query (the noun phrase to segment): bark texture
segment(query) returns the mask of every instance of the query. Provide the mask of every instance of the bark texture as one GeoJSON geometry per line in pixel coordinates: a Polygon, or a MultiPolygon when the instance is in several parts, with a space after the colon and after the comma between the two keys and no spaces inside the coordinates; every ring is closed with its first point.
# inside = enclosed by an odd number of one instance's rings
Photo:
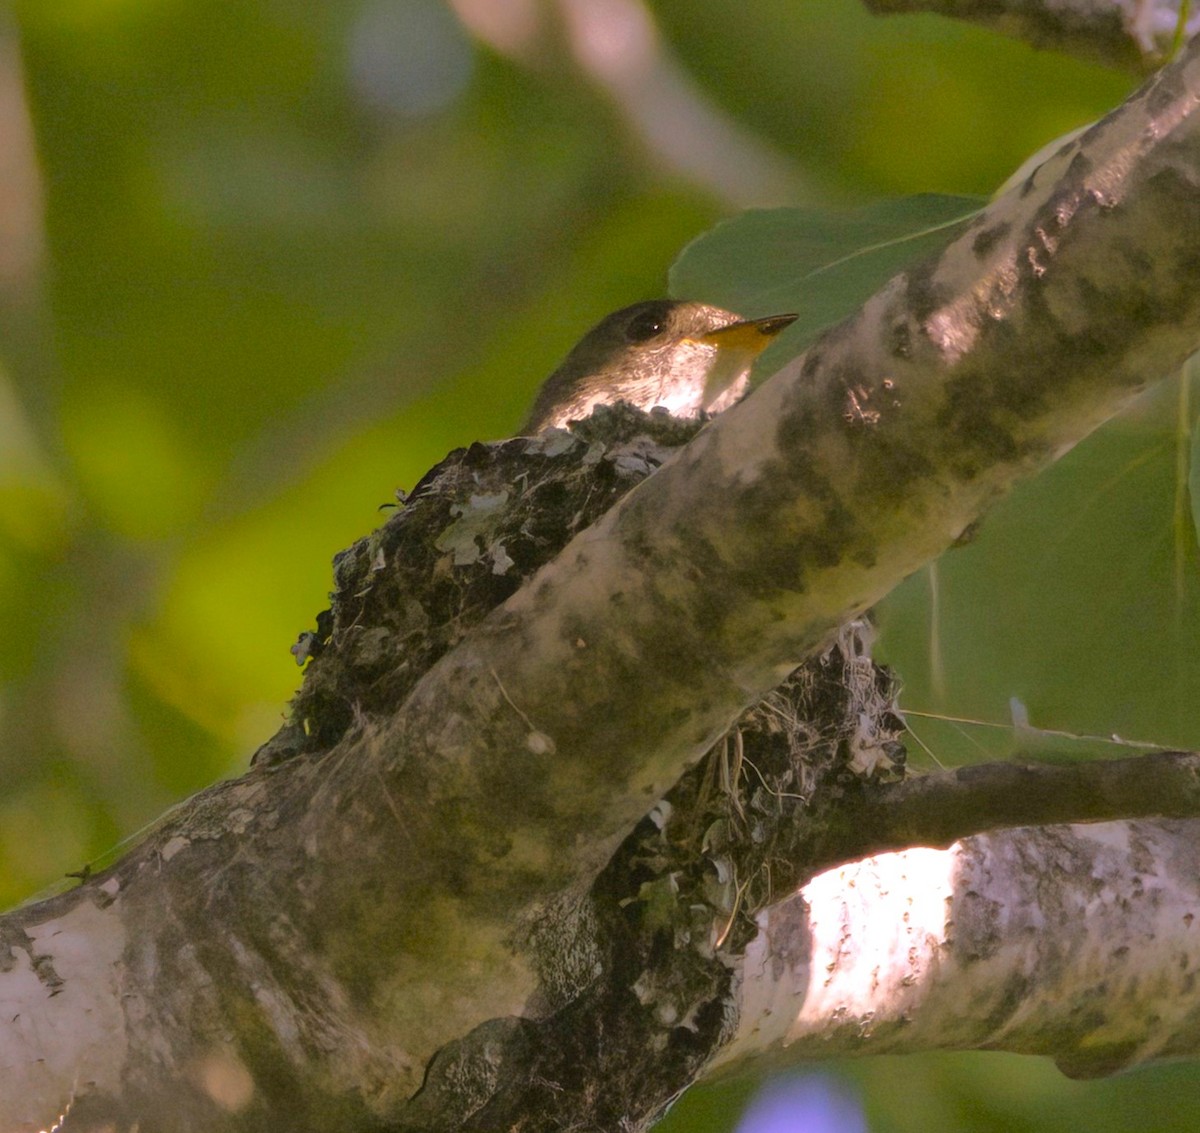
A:
{"type": "Polygon", "coordinates": [[[1066,1073],[1082,1077],[1110,1074],[1155,1059],[1196,1056],[1200,1037],[1200,1004],[1194,990],[1200,970],[1200,937],[1194,926],[1200,907],[1200,823],[1194,820],[1021,828],[967,839],[944,850],[923,848],[883,855],[827,872],[759,916],[760,933],[745,951],[739,1033],[720,1055],[723,1062],[772,1050],[791,1059],[921,1050],[995,1049],[1052,1056],[1066,1073]]]}

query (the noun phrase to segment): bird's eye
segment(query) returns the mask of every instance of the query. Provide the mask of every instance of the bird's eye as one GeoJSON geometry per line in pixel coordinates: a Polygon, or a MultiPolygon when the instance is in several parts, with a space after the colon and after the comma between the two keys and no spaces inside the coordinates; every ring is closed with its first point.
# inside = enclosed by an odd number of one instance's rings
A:
{"type": "Polygon", "coordinates": [[[625,330],[626,338],[631,342],[645,342],[662,332],[666,324],[664,316],[655,311],[646,311],[639,314],[630,321],[625,330]]]}

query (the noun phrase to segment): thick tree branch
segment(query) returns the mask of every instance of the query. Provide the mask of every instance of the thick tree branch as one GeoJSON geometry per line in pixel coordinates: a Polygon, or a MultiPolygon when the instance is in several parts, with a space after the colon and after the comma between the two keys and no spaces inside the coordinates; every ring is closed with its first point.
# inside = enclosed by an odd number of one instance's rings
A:
{"type": "MultiPolygon", "coordinates": [[[[853,318],[670,459],[436,663],[387,711],[353,710],[330,741],[199,795],[132,856],[72,894],[10,915],[1,925],[0,994],[10,1023],[0,1039],[0,1125],[37,1129],[74,1098],[76,1120],[141,1122],[165,1129],[254,1128],[286,1111],[303,1127],[446,1126],[425,1104],[440,1082],[472,1083],[458,1098],[461,1128],[502,1128],[484,1108],[507,1105],[496,1042],[534,1068],[565,1053],[538,1030],[578,1011],[609,1022],[647,1015],[677,1045],[702,1032],[710,1045],[726,1041],[725,996],[744,936],[735,928],[744,877],[734,886],[728,933],[666,922],[669,935],[695,943],[687,993],[664,990],[684,961],[661,947],[654,893],[615,888],[616,901],[576,898],[627,834],[614,866],[630,884],[641,876],[642,815],[738,716],[855,615],[960,536],[1012,483],[1054,459],[1193,350],[1200,339],[1200,242],[1179,235],[1200,231],[1200,60],[1194,50],[1001,199],[937,260],[896,278],[853,318]],[[636,941],[661,976],[590,987],[636,941]],[[564,943],[553,971],[529,926],[548,923],[564,943]],[[439,1049],[424,1095],[407,1104],[439,1049]]],[[[386,683],[379,632],[354,638],[345,662],[386,683]]],[[[590,459],[577,440],[511,441],[528,460],[590,459]]],[[[391,568],[383,531],[365,546],[363,585],[391,568]]],[[[493,459],[482,447],[458,458],[468,481],[493,459]]],[[[802,792],[766,791],[785,816],[808,802],[802,792]]],[[[710,1046],[679,1056],[677,1070],[699,1072],[710,1046]]],[[[620,461],[658,462],[626,447],[620,461]]]]}
{"type": "Polygon", "coordinates": [[[1189,820],[1010,830],[968,839],[945,850],[915,849],[881,856],[829,871],[760,915],[760,933],[747,948],[741,972],[739,1033],[719,1057],[726,1064],[787,1043],[789,1059],[925,1050],[992,1049],[1052,1055],[1063,1069],[1075,1075],[1105,1074],[1153,1059],[1195,1055],[1200,1047],[1200,1005],[1193,988],[1200,965],[1200,861],[1200,822],[1189,820]]]}

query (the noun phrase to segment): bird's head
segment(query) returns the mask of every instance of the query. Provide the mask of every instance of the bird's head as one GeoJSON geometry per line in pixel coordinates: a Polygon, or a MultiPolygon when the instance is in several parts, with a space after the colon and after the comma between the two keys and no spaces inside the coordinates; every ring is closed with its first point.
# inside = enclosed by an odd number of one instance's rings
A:
{"type": "Polygon", "coordinates": [[[660,405],[676,416],[694,417],[703,411],[718,412],[732,404],[746,391],[751,363],[774,336],[797,318],[790,314],[750,320],[720,308],[696,302],[651,299],[611,313],[587,333],[543,385],[523,431],[533,433],[588,416],[597,405],[625,401],[645,411],[660,405]]]}

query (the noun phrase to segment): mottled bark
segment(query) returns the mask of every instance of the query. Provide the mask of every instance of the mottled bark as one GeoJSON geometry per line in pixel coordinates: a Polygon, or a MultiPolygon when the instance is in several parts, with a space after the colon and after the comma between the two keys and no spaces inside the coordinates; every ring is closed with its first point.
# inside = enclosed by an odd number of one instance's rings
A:
{"type": "Polygon", "coordinates": [[[718,1058],[719,1065],[745,1056],[799,1059],[927,1050],[994,1049],[1051,1056],[1071,1076],[1100,1076],[1160,1058],[1195,1057],[1200,1050],[1200,1003],[1194,989],[1200,970],[1200,822],[1189,820],[1024,828],[970,838],[945,850],[917,849],[887,854],[827,872],[760,915],[761,932],[745,951],[738,1033],[718,1058]]]}

